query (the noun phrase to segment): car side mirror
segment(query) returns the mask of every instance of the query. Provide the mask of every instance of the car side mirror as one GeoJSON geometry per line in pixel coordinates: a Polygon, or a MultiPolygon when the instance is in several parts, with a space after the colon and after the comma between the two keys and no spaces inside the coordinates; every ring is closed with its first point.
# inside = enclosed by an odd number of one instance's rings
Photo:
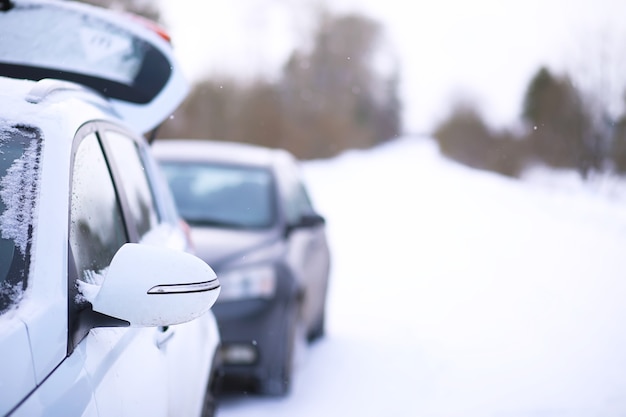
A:
{"type": "Polygon", "coordinates": [[[300,221],[297,226],[302,228],[315,227],[319,225],[325,224],[326,221],[324,217],[316,213],[311,213],[309,214],[302,215],[300,221]]]}
{"type": "Polygon", "coordinates": [[[326,221],[324,217],[316,213],[309,213],[301,216],[300,220],[296,223],[288,226],[286,230],[286,235],[289,235],[293,231],[299,229],[313,228],[319,225],[325,224],[326,221]]]}
{"type": "Polygon", "coordinates": [[[127,322],[134,327],[168,326],[193,320],[207,312],[216,301],[220,291],[220,285],[215,273],[210,266],[195,256],[185,252],[150,245],[127,243],[120,248],[113,258],[101,288],[92,303],[94,311],[127,322]]]}

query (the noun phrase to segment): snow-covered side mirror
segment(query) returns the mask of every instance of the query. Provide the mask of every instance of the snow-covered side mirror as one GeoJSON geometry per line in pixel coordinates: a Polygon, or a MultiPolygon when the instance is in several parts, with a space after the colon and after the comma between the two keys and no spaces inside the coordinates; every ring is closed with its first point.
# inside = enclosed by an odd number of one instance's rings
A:
{"type": "Polygon", "coordinates": [[[208,311],[216,301],[220,291],[220,285],[215,273],[204,261],[188,253],[150,245],[127,243],[115,254],[101,288],[92,303],[94,311],[128,322],[132,327],[166,326],[182,323],[195,319],[208,311]]]}

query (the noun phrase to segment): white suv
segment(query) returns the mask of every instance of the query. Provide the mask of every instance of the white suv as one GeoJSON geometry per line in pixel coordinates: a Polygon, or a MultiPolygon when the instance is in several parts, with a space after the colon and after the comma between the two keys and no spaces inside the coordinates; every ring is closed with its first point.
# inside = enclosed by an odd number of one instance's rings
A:
{"type": "Polygon", "coordinates": [[[14,1],[0,10],[0,416],[206,416],[214,413],[212,388],[219,335],[211,307],[219,295],[219,283],[211,267],[187,251],[189,242],[182,228],[167,185],[163,180],[143,134],[152,129],[178,105],[188,90],[171,56],[169,44],[154,33],[123,16],[112,16],[96,8],[67,2],[14,1]]]}

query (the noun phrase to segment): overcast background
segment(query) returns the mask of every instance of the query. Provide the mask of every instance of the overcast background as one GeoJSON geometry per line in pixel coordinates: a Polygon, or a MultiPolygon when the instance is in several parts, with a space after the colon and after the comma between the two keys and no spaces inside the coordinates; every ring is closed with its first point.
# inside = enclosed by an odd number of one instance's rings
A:
{"type": "MultiPolygon", "coordinates": [[[[494,125],[511,125],[518,116],[522,98],[529,81],[542,64],[558,72],[566,70],[581,84],[588,82],[605,91],[615,113],[621,109],[626,65],[626,29],[622,23],[626,10],[626,2],[619,0],[472,0],[445,0],[407,3],[400,0],[336,0],[327,6],[333,11],[359,11],[383,23],[389,37],[388,54],[400,63],[402,77],[401,94],[404,104],[404,124],[408,132],[429,132],[433,125],[447,114],[451,101],[460,96],[472,98],[480,106],[486,119],[494,125]]],[[[226,74],[244,78],[259,75],[271,76],[277,72],[295,45],[305,42],[318,3],[310,0],[240,0],[236,2],[217,0],[198,3],[190,0],[160,0],[164,20],[170,30],[177,53],[187,74],[193,80],[209,74],[226,74]]]]}

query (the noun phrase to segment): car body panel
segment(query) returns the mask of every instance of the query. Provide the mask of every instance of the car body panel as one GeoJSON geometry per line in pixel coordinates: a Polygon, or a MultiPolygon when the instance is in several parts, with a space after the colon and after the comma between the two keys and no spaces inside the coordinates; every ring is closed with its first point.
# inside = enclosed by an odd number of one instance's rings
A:
{"type": "Polygon", "coordinates": [[[168,384],[169,397],[175,400],[168,403],[169,416],[200,416],[202,404],[196,400],[203,397],[211,382],[212,375],[197,370],[212,369],[219,348],[220,336],[214,314],[206,314],[200,318],[186,323],[170,326],[166,329],[158,328],[158,335],[160,339],[161,349],[167,352],[166,359],[166,369],[168,380],[177,382],[168,384]],[[193,360],[181,361],[177,358],[189,358],[193,360]]]}
{"type": "Polygon", "coordinates": [[[93,385],[83,366],[84,358],[80,350],[73,355],[67,358],[59,368],[52,374],[29,396],[20,405],[11,415],[15,417],[50,416],[68,415],[79,416],[98,416],[98,409],[94,393],[93,385]]]}
{"type": "Polygon", "coordinates": [[[138,415],[165,416],[167,411],[167,370],[162,353],[155,343],[156,328],[123,328],[101,328],[92,330],[85,343],[79,345],[85,360],[83,365],[91,382],[100,414],[114,416],[138,415]]]}
{"type": "Polygon", "coordinates": [[[328,277],[330,273],[330,252],[324,227],[320,225],[315,227],[293,230],[289,236],[288,252],[286,256],[288,267],[301,272],[297,275],[302,281],[300,285],[306,289],[301,312],[307,333],[312,333],[319,320],[324,320],[320,315],[324,313],[328,283],[328,277]],[[327,277],[321,280],[320,277],[327,277]]]}
{"type": "MultiPolygon", "coordinates": [[[[69,193],[69,172],[67,168],[60,170],[60,166],[70,166],[67,149],[73,136],[65,129],[54,126],[54,109],[46,109],[50,111],[41,115],[41,128],[65,132],[58,137],[68,141],[57,146],[43,146],[41,157],[41,182],[37,213],[37,223],[49,225],[51,231],[50,235],[37,233],[33,237],[33,248],[46,248],[47,254],[31,261],[32,284],[27,288],[25,297],[13,319],[23,322],[29,330],[33,361],[37,384],[41,383],[63,359],[67,352],[66,347],[67,305],[66,301],[67,283],[52,271],[66,271],[67,253],[65,246],[67,239],[67,223],[58,220],[67,218],[67,201],[60,197],[69,193]],[[60,149],[66,149],[66,155],[60,156],[60,149]],[[68,161],[67,165],[60,165],[64,161],[68,161]]],[[[6,106],[8,100],[5,96],[2,117],[16,124],[30,125],[34,106],[23,100],[12,100],[10,106],[6,106]]],[[[23,96],[29,89],[14,88],[10,87],[32,87],[32,84],[10,83],[3,82],[3,87],[17,97],[23,96]]],[[[64,124],[72,124],[68,119],[64,124]]]]}
{"type": "Polygon", "coordinates": [[[197,255],[215,268],[219,268],[228,263],[241,261],[254,262],[249,256],[273,244],[281,238],[275,230],[265,231],[261,231],[241,229],[231,229],[196,226],[192,226],[191,230],[191,234],[196,250],[197,255]]]}
{"type": "MultiPolygon", "coordinates": [[[[9,379],[0,377],[0,391],[5,399],[16,399],[25,398],[28,394],[36,385],[35,373],[32,360],[29,340],[26,327],[22,321],[6,317],[0,319],[0,361],[0,375],[13,375],[16,377],[9,379]]],[[[10,402],[4,401],[0,401],[0,415],[6,415],[14,404],[15,400],[10,402]]]]}

